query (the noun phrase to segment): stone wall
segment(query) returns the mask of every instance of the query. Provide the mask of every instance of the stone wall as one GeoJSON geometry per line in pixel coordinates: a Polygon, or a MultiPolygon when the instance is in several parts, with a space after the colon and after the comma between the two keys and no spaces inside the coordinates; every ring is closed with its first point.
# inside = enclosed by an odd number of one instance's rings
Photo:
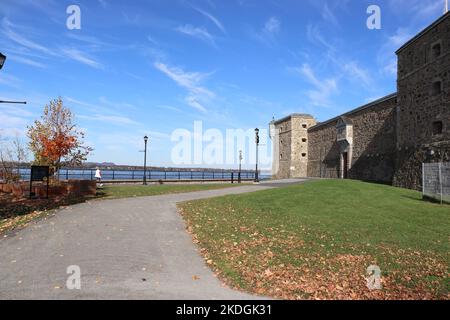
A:
{"type": "Polygon", "coordinates": [[[279,156],[279,170],[275,178],[285,179],[290,177],[291,157],[291,120],[290,118],[276,124],[276,129],[279,130],[279,154],[274,156],[279,156]]]}
{"type": "Polygon", "coordinates": [[[447,145],[450,140],[450,15],[440,20],[419,37],[414,39],[398,51],[398,97],[397,120],[397,149],[396,172],[393,183],[397,186],[415,189],[420,189],[422,182],[421,163],[428,161],[440,161],[448,157],[450,150],[447,145]],[[433,49],[436,45],[440,45],[440,55],[436,56],[433,49]],[[441,93],[436,93],[434,87],[439,80],[441,93]],[[436,132],[436,122],[442,124],[442,132],[436,132]],[[441,154],[430,158],[429,153],[441,154]]]}
{"type": "MultiPolygon", "coordinates": [[[[49,185],[49,197],[74,197],[95,196],[97,191],[96,185],[96,181],[80,180],[71,180],[67,181],[62,181],[57,185],[49,185]]],[[[0,183],[0,192],[12,194],[16,197],[19,198],[29,197],[30,187],[29,181],[8,184],[4,183],[0,183]]],[[[47,196],[47,187],[46,183],[33,183],[32,190],[36,197],[42,198],[47,196]]]]}
{"type": "Polygon", "coordinates": [[[309,148],[308,171],[308,177],[335,178],[339,178],[339,160],[340,154],[336,139],[337,139],[337,132],[336,128],[337,122],[337,118],[324,124],[314,127],[309,130],[309,148]]]}
{"type": "Polygon", "coordinates": [[[274,142],[278,141],[279,147],[273,149],[278,151],[278,155],[274,154],[273,157],[278,157],[278,171],[274,176],[274,178],[283,179],[290,178],[307,177],[308,151],[308,129],[316,124],[316,122],[313,117],[309,115],[294,114],[274,123],[278,138],[272,138],[274,142]]]}
{"type": "Polygon", "coordinates": [[[308,153],[308,129],[316,124],[316,122],[313,118],[303,117],[293,117],[291,120],[291,158],[290,177],[295,178],[307,177],[308,153]]]}
{"type": "MultiPolygon", "coordinates": [[[[394,94],[378,101],[345,114],[344,116],[351,120],[353,126],[352,153],[351,162],[348,174],[353,179],[391,183],[394,175],[395,143],[395,116],[396,98],[394,94]]],[[[337,141],[337,125],[339,117],[318,125],[309,130],[309,150],[308,177],[339,178],[341,174],[341,153],[337,141]]]]}

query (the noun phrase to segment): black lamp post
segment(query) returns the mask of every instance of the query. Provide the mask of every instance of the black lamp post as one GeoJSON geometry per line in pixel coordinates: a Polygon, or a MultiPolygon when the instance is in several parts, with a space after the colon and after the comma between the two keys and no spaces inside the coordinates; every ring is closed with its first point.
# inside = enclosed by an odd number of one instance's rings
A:
{"type": "Polygon", "coordinates": [[[6,56],[1,53],[0,54],[0,70],[1,70],[5,62],[6,58],[6,56]]]}
{"type": "Polygon", "coordinates": [[[258,183],[259,181],[258,163],[259,149],[260,138],[259,137],[259,129],[257,128],[255,129],[255,133],[256,151],[256,165],[255,178],[255,182],[258,183]]]}
{"type": "Polygon", "coordinates": [[[243,158],[242,151],[241,149],[239,152],[239,168],[238,179],[238,183],[241,183],[242,179],[241,179],[242,163],[243,158]]]}
{"type": "Polygon", "coordinates": [[[147,161],[147,150],[148,136],[145,136],[144,139],[145,144],[144,157],[144,170],[143,185],[147,185],[147,178],[146,173],[147,169],[146,165],[147,161]]]}

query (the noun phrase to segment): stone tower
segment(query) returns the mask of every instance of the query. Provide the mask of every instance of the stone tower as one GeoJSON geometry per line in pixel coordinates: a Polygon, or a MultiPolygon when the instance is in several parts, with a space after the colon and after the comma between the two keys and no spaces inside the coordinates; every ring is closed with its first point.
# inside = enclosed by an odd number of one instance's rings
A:
{"type": "Polygon", "coordinates": [[[419,188],[422,182],[421,165],[424,162],[450,161],[450,13],[447,13],[405,44],[396,52],[398,56],[398,103],[396,115],[397,121],[397,142],[396,171],[393,183],[398,186],[415,189],[419,188]]]}
{"type": "Polygon", "coordinates": [[[311,115],[305,114],[294,114],[277,121],[270,122],[270,131],[273,148],[273,170],[272,174],[274,178],[279,179],[307,177],[308,153],[308,129],[316,124],[316,120],[311,115]]]}

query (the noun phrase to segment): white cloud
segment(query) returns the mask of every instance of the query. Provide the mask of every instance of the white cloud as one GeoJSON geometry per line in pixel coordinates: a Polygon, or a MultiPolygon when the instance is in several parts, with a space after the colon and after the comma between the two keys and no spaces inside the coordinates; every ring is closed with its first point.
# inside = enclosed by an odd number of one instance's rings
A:
{"type": "Polygon", "coordinates": [[[10,28],[15,26],[6,18],[3,18],[2,22],[2,26],[3,28],[2,33],[12,41],[29,49],[39,51],[48,55],[54,55],[56,54],[44,46],[38,43],[28,39],[27,38],[23,36],[18,34],[10,28]]]}
{"type": "Polygon", "coordinates": [[[102,69],[103,67],[100,63],[87,56],[86,54],[77,49],[73,48],[64,48],[60,51],[67,57],[81,63],[97,69],[102,69]]]}
{"type": "Polygon", "coordinates": [[[413,33],[405,28],[398,28],[395,33],[388,37],[384,45],[380,49],[378,53],[377,60],[379,65],[382,72],[393,76],[397,76],[397,57],[395,53],[400,47],[413,37],[413,33]]]}
{"type": "Polygon", "coordinates": [[[357,62],[353,61],[350,61],[343,66],[344,71],[348,74],[351,79],[354,79],[359,81],[363,83],[364,85],[369,86],[372,84],[372,79],[368,71],[359,66],[357,62]]]}
{"type": "Polygon", "coordinates": [[[281,28],[281,21],[276,17],[270,17],[266,22],[264,28],[264,32],[267,33],[271,34],[275,34],[279,32],[281,28]]]}
{"type": "Polygon", "coordinates": [[[276,42],[276,37],[281,30],[281,21],[276,17],[272,16],[266,21],[261,29],[256,31],[252,29],[249,30],[249,35],[254,39],[269,47],[273,47],[276,42]]]}
{"type": "Polygon", "coordinates": [[[316,106],[328,107],[332,105],[330,101],[330,97],[334,94],[339,92],[337,84],[337,80],[335,78],[323,79],[318,79],[315,73],[312,69],[308,64],[304,64],[302,67],[297,69],[300,73],[300,74],[304,76],[306,81],[310,83],[315,89],[305,91],[311,105],[316,106]]]}
{"type": "Polygon", "coordinates": [[[215,40],[213,36],[204,28],[199,27],[195,27],[191,25],[187,24],[189,25],[180,26],[177,28],[175,30],[181,33],[201,40],[211,44],[211,45],[215,46],[215,40]]]}
{"type": "Polygon", "coordinates": [[[127,117],[112,115],[101,115],[95,114],[97,115],[88,115],[90,116],[82,115],[77,116],[81,119],[87,120],[95,122],[102,122],[114,125],[126,126],[129,125],[136,125],[139,123],[127,117]]]}
{"type": "Polygon", "coordinates": [[[9,59],[16,62],[28,65],[39,68],[46,68],[46,65],[43,64],[35,61],[31,59],[15,55],[8,58],[9,59]]]}
{"type": "Polygon", "coordinates": [[[200,85],[200,83],[210,74],[195,72],[185,72],[181,69],[176,67],[170,67],[165,64],[158,62],[157,61],[154,65],[156,69],[162,72],[174,81],[180,86],[188,90],[189,95],[185,99],[186,103],[192,107],[202,112],[207,112],[206,104],[215,98],[215,93],[200,85]]]}
{"type": "Polygon", "coordinates": [[[203,10],[199,8],[194,7],[194,9],[200,13],[214,23],[217,27],[218,28],[224,33],[226,33],[226,30],[221,21],[215,17],[211,14],[206,11],[203,10]]]}
{"type": "Polygon", "coordinates": [[[312,24],[308,24],[306,34],[309,41],[314,44],[319,45],[320,45],[326,48],[331,52],[337,51],[336,50],[336,48],[325,39],[321,33],[318,26],[312,24]]]}

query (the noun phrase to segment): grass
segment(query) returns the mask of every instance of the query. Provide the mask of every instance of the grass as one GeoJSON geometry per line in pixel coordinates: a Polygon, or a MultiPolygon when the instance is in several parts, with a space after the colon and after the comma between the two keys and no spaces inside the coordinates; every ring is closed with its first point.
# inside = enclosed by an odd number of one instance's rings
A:
{"type": "Polygon", "coordinates": [[[421,200],[421,194],[414,191],[355,181],[323,180],[300,185],[248,194],[230,196],[184,203],[179,206],[196,241],[200,246],[207,262],[225,282],[238,289],[279,298],[296,299],[320,298],[335,299],[449,299],[449,261],[450,205],[442,206],[421,200]],[[371,265],[378,265],[382,271],[383,290],[369,291],[366,285],[366,269],[371,265]]]}
{"type": "Polygon", "coordinates": [[[238,186],[238,184],[193,184],[177,185],[150,185],[146,186],[140,185],[109,185],[104,187],[100,194],[101,198],[107,198],[112,199],[149,196],[154,196],[158,195],[182,193],[201,191],[221,189],[225,188],[229,188],[234,186],[238,186]]]}

